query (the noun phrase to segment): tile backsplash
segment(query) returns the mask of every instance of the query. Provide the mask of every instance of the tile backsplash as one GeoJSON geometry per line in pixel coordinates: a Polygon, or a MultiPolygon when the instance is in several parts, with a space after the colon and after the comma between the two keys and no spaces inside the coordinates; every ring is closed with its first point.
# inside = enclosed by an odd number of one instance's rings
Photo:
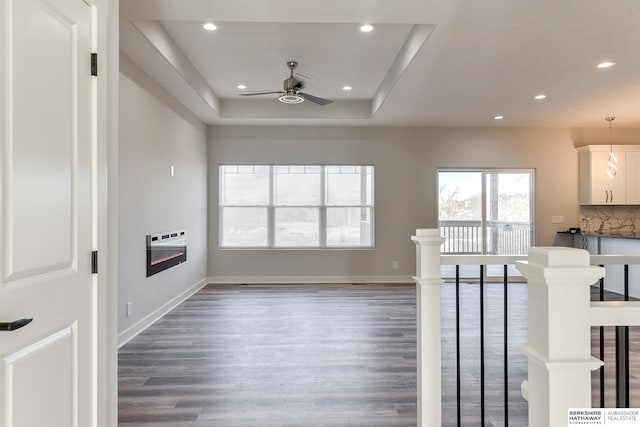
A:
{"type": "Polygon", "coordinates": [[[580,226],[583,232],[588,233],[603,233],[607,234],[632,233],[640,232],[640,206],[580,206],[580,226]]]}

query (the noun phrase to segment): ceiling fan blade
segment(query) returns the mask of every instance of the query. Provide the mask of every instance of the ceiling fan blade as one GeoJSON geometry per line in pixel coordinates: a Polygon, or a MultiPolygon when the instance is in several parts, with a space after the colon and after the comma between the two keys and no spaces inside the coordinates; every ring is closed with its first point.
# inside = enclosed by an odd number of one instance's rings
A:
{"type": "Polygon", "coordinates": [[[306,93],[300,92],[297,93],[302,96],[304,99],[316,104],[321,105],[325,105],[329,104],[334,102],[333,101],[323,98],[311,95],[306,93]]]}
{"type": "Polygon", "coordinates": [[[259,92],[247,93],[243,93],[237,94],[240,96],[252,96],[259,95],[276,94],[280,94],[285,93],[282,91],[273,91],[269,92],[259,92]]]}

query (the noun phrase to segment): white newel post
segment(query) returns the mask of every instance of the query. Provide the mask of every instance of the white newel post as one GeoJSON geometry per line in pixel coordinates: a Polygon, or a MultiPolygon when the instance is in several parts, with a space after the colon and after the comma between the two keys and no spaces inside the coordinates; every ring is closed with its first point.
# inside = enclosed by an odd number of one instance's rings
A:
{"type": "Polygon", "coordinates": [[[604,275],[604,268],[591,266],[589,253],[585,250],[557,247],[530,248],[528,262],[519,261],[517,267],[528,280],[528,342],[522,349],[528,359],[528,380],[522,383],[522,392],[529,405],[529,427],[567,427],[568,408],[591,408],[591,372],[603,363],[591,357],[590,336],[590,286],[604,275]]]}
{"type": "Polygon", "coordinates": [[[415,236],[410,237],[416,245],[416,265],[417,275],[415,279],[417,284],[416,289],[417,324],[417,414],[418,426],[441,426],[441,289],[442,283],[440,269],[440,248],[445,239],[441,237],[439,229],[418,229],[415,236]]]}

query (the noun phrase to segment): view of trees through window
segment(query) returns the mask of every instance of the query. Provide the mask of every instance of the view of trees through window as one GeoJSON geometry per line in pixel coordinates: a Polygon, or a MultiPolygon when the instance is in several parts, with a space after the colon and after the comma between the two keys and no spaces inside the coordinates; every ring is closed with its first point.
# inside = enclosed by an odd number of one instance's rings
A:
{"type": "Polygon", "coordinates": [[[357,247],[373,247],[373,188],[374,166],[346,165],[223,165],[219,167],[220,187],[220,247],[275,248],[357,247]]]}

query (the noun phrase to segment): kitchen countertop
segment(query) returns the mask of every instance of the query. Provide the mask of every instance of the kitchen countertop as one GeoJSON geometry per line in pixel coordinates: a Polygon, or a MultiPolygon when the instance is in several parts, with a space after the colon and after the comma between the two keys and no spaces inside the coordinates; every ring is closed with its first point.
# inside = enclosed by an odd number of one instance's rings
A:
{"type": "Polygon", "coordinates": [[[557,234],[574,235],[589,236],[600,237],[615,238],[636,239],[640,239],[640,231],[636,232],[630,231],[624,231],[603,233],[597,232],[589,232],[571,233],[568,231],[561,231],[557,234]]]}

